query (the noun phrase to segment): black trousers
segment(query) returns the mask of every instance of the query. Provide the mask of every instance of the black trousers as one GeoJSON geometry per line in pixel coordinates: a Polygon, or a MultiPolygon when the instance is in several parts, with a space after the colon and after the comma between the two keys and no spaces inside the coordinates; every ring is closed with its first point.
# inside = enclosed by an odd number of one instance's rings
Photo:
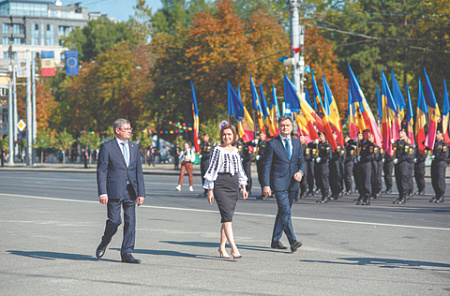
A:
{"type": "Polygon", "coordinates": [[[119,226],[122,222],[121,215],[121,207],[123,207],[124,217],[124,235],[121,250],[121,256],[124,257],[132,253],[134,249],[135,241],[135,233],[136,217],[135,213],[136,199],[136,195],[132,186],[128,184],[126,193],[123,200],[109,200],[107,205],[108,217],[102,241],[102,245],[108,245],[115,233],[116,233],[119,226]]]}
{"type": "Polygon", "coordinates": [[[247,185],[246,184],[246,189],[249,194],[251,193],[252,184],[251,171],[251,163],[250,161],[248,162],[243,162],[243,166],[244,170],[245,173],[248,178],[247,185]]]}
{"type": "Polygon", "coordinates": [[[360,196],[363,200],[365,200],[371,196],[372,190],[372,165],[371,161],[363,163],[359,163],[359,170],[360,178],[359,182],[360,182],[359,188],[360,196]]]}
{"type": "Polygon", "coordinates": [[[329,181],[331,189],[332,195],[333,196],[339,196],[342,191],[342,181],[343,175],[340,161],[330,161],[329,167],[329,171],[332,177],[329,181]]]}
{"type": "MultiPolygon", "coordinates": [[[[317,189],[321,189],[322,185],[321,184],[321,174],[319,170],[320,170],[320,164],[318,164],[315,160],[314,163],[314,173],[315,171],[314,177],[316,188],[317,189]]],[[[327,165],[328,167],[328,164],[327,165]]]]}
{"type": "Polygon", "coordinates": [[[399,198],[401,198],[407,195],[408,194],[409,184],[408,178],[409,174],[408,169],[409,171],[409,163],[405,161],[395,164],[395,173],[396,183],[399,194],[399,198]]]}
{"type": "Polygon", "coordinates": [[[328,162],[323,163],[317,164],[316,170],[316,174],[320,181],[319,185],[320,191],[321,189],[322,198],[328,198],[329,192],[329,166],[328,162]]]}
{"type": "Polygon", "coordinates": [[[261,195],[263,191],[263,172],[264,174],[263,168],[263,164],[261,159],[257,161],[256,161],[258,177],[258,179],[261,189],[261,195]]]}
{"type": "Polygon", "coordinates": [[[346,161],[344,164],[344,176],[345,190],[349,192],[351,192],[353,189],[353,174],[354,162],[352,161],[346,161]]]}
{"type": "Polygon", "coordinates": [[[414,176],[418,189],[419,192],[421,192],[425,191],[425,186],[426,188],[425,181],[425,162],[419,162],[414,164],[414,176]]]}
{"type": "Polygon", "coordinates": [[[299,186],[300,184],[300,191],[301,195],[305,195],[308,190],[308,172],[306,169],[303,176],[302,177],[302,181],[301,179],[299,186]]]}
{"type": "MultiPolygon", "coordinates": [[[[205,175],[209,166],[209,162],[210,162],[209,158],[205,160],[204,161],[202,157],[202,160],[200,164],[201,174],[202,182],[202,186],[204,185],[205,181],[204,175],[205,175]]],[[[206,192],[207,190],[205,189],[204,191],[206,192]]]]}
{"type": "Polygon", "coordinates": [[[361,186],[361,164],[359,163],[355,163],[353,169],[353,174],[356,188],[361,196],[361,191],[362,193],[361,186]]]}
{"type": "Polygon", "coordinates": [[[387,161],[389,162],[384,162],[383,170],[384,172],[384,180],[387,192],[388,191],[392,189],[393,182],[392,177],[392,176],[394,165],[393,161],[387,161]]]}
{"type": "Polygon", "coordinates": [[[315,175],[314,167],[315,165],[315,161],[307,161],[306,164],[306,170],[307,172],[306,177],[307,175],[308,191],[310,192],[314,192],[314,188],[315,178],[314,173],[315,175]]]}
{"type": "Polygon", "coordinates": [[[433,161],[431,165],[431,175],[432,183],[434,191],[435,191],[436,199],[439,199],[444,195],[446,187],[445,180],[445,176],[447,163],[444,161],[433,161]]]}

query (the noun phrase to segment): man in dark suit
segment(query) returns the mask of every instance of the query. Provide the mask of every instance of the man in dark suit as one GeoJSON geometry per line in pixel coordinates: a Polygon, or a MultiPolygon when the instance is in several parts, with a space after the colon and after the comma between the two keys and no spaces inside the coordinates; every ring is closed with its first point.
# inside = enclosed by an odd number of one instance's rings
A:
{"type": "Polygon", "coordinates": [[[291,218],[291,208],[298,189],[298,183],[302,180],[305,163],[301,146],[300,141],[291,137],[293,126],[292,118],[285,116],[281,116],[278,121],[280,134],[278,136],[267,143],[263,165],[264,169],[263,180],[263,195],[270,196],[273,190],[277,201],[278,209],[272,239],[271,247],[277,249],[288,249],[284,246],[279,242],[284,231],[289,241],[292,253],[302,246],[301,241],[297,241],[294,233],[291,218]]]}
{"type": "Polygon", "coordinates": [[[100,244],[97,249],[96,254],[97,258],[101,258],[104,254],[108,245],[121,223],[121,206],[123,207],[124,215],[124,236],[121,251],[122,262],[131,263],[140,263],[140,259],[135,259],[131,254],[134,249],[135,239],[135,225],[136,221],[135,210],[136,205],[139,206],[144,202],[145,192],[143,174],[139,151],[139,146],[135,143],[128,141],[131,136],[132,129],[128,120],[123,119],[119,119],[114,122],[113,127],[116,137],[111,140],[106,142],[101,145],[98,159],[97,174],[97,180],[99,200],[101,204],[107,204],[108,216],[104,233],[100,244]]]}

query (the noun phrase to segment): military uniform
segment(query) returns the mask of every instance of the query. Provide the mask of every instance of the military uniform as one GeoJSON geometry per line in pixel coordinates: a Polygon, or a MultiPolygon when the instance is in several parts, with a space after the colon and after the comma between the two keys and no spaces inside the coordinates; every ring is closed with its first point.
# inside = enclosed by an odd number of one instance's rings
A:
{"type": "Polygon", "coordinates": [[[398,199],[393,203],[403,204],[406,200],[408,194],[409,184],[408,178],[410,166],[409,165],[408,160],[410,156],[410,145],[403,140],[397,140],[394,146],[394,153],[395,173],[396,183],[398,190],[399,194],[398,199]]]}
{"type": "Polygon", "coordinates": [[[372,191],[372,162],[375,156],[374,154],[375,146],[373,143],[368,140],[361,140],[360,143],[358,161],[360,178],[359,179],[359,190],[360,196],[356,204],[370,205],[370,198],[372,191]]]}
{"type": "Polygon", "coordinates": [[[306,154],[307,153],[311,156],[307,159],[305,159],[306,163],[306,177],[308,186],[308,190],[307,195],[314,195],[315,172],[314,170],[315,166],[315,161],[317,153],[317,146],[315,143],[311,142],[307,144],[307,151],[309,151],[304,153],[306,154]]]}
{"type": "Polygon", "coordinates": [[[330,181],[330,184],[332,195],[331,199],[338,199],[343,189],[343,175],[342,164],[344,161],[345,153],[345,149],[338,142],[338,146],[332,153],[332,157],[330,163],[330,174],[333,176],[330,181]]]}
{"type": "Polygon", "coordinates": [[[408,169],[407,184],[408,184],[407,189],[407,199],[411,197],[413,193],[414,185],[414,177],[413,179],[414,166],[415,150],[413,146],[411,145],[410,144],[409,151],[409,156],[407,160],[408,165],[408,169]]]}
{"type": "MultiPolygon", "coordinates": [[[[308,175],[308,171],[306,168],[303,177],[302,175],[302,179],[300,182],[300,186],[299,191],[296,198],[297,200],[300,199],[304,198],[305,194],[306,195],[308,187],[308,181],[307,183],[308,175]]],[[[308,159],[311,159],[311,152],[307,144],[303,144],[301,145],[304,156],[305,161],[308,161],[308,159]]]]}
{"type": "Polygon", "coordinates": [[[345,149],[344,170],[345,195],[346,194],[348,194],[352,192],[353,188],[353,175],[354,161],[356,157],[356,147],[357,146],[353,145],[350,141],[346,143],[345,149]]]}
{"type": "Polygon", "coordinates": [[[384,151],[378,146],[374,144],[374,158],[372,161],[372,187],[371,198],[376,199],[378,195],[381,191],[382,187],[381,177],[381,173],[379,165],[379,161],[383,162],[382,161],[382,157],[384,157],[384,151]]]}
{"type": "Polygon", "coordinates": [[[318,147],[318,152],[317,156],[316,161],[317,166],[315,172],[320,181],[319,183],[320,189],[322,196],[322,200],[318,201],[323,203],[328,201],[329,189],[329,161],[332,156],[332,152],[331,145],[327,141],[323,142],[319,142],[318,147]]]}
{"type": "Polygon", "coordinates": [[[263,163],[264,155],[267,143],[267,141],[265,140],[263,141],[259,141],[259,142],[257,146],[257,152],[256,161],[258,177],[258,180],[260,184],[261,188],[261,194],[260,198],[264,197],[263,196],[262,191],[263,193],[263,163]]]}
{"type": "Polygon", "coordinates": [[[252,184],[251,171],[251,166],[252,154],[250,153],[249,146],[248,144],[244,143],[244,142],[241,138],[232,145],[236,146],[239,152],[242,162],[244,170],[245,173],[248,178],[246,189],[249,196],[251,193],[252,184]]]}
{"type": "MultiPolygon", "coordinates": [[[[210,158],[213,148],[212,144],[208,141],[209,142],[203,142],[201,146],[200,145],[201,155],[201,159],[200,166],[201,170],[202,186],[205,182],[204,175],[205,175],[210,163],[210,158]]],[[[205,188],[204,195],[207,194],[207,190],[205,188]]]]}
{"type": "Polygon", "coordinates": [[[414,176],[417,186],[418,190],[416,194],[421,195],[425,194],[425,163],[426,159],[427,151],[423,151],[423,154],[419,149],[417,145],[415,149],[414,170],[414,176]]]}
{"type": "Polygon", "coordinates": [[[445,175],[447,163],[448,152],[449,148],[443,139],[442,141],[436,142],[434,146],[433,153],[433,157],[432,155],[433,160],[431,166],[431,176],[433,188],[435,192],[435,197],[430,200],[430,202],[444,202],[444,196],[446,187],[445,180],[445,175]]]}
{"type": "Polygon", "coordinates": [[[383,168],[384,176],[384,180],[386,188],[385,191],[382,192],[386,193],[390,193],[392,192],[392,188],[393,182],[392,176],[394,165],[393,160],[394,162],[394,158],[390,155],[387,153],[385,153],[384,163],[383,168]]]}

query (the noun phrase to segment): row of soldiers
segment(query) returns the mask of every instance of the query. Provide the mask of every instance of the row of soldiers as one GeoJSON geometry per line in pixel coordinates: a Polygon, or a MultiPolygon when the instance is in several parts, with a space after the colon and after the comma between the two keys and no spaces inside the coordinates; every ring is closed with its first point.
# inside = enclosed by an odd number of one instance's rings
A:
{"type": "MultiPolygon", "coordinates": [[[[368,129],[358,134],[356,139],[345,138],[345,147],[339,144],[334,151],[326,138],[325,133],[319,133],[319,139],[313,142],[307,143],[304,135],[299,136],[306,163],[306,170],[300,185],[297,200],[320,193],[322,198],[316,202],[325,203],[331,200],[336,200],[345,195],[355,192],[360,194],[355,204],[362,205],[370,205],[371,199],[375,199],[382,193],[392,193],[393,180],[392,176],[394,171],[398,193],[398,198],[392,203],[403,204],[412,196],[414,187],[413,180],[415,179],[417,186],[417,191],[413,194],[420,195],[425,195],[425,162],[428,154],[432,154],[431,177],[435,195],[429,202],[443,202],[445,190],[445,174],[448,158],[448,147],[443,138],[443,133],[439,129],[436,134],[436,141],[433,151],[419,151],[417,144],[414,148],[404,129],[399,131],[399,139],[393,145],[393,155],[391,156],[380,147],[375,144],[372,133],[368,129]],[[385,190],[381,191],[384,178],[385,190]]],[[[252,146],[257,149],[256,162],[259,182],[262,190],[263,161],[266,144],[266,134],[261,132],[258,143],[252,142],[244,142],[241,138],[234,144],[240,152],[244,170],[247,176],[251,176],[252,146]]],[[[209,159],[213,148],[208,134],[204,134],[201,148],[201,174],[203,177],[209,165],[209,159]]],[[[247,186],[247,192],[251,193],[252,185],[250,177],[247,186]]],[[[261,194],[258,199],[266,198],[261,194]]],[[[337,143],[337,134],[333,134],[337,143]]],[[[201,196],[207,196],[205,191],[201,196]]],[[[202,185],[204,180],[202,176],[202,185]]]]}

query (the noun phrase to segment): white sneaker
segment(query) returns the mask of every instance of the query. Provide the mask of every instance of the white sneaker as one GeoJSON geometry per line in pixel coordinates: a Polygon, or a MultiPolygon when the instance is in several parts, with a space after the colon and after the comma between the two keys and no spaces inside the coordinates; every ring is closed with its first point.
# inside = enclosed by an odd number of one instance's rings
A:
{"type": "Polygon", "coordinates": [[[177,185],[176,188],[177,191],[181,191],[181,185],[177,185]]]}
{"type": "Polygon", "coordinates": [[[194,191],[193,188],[193,186],[189,186],[189,191],[192,191],[190,192],[194,191]]]}

